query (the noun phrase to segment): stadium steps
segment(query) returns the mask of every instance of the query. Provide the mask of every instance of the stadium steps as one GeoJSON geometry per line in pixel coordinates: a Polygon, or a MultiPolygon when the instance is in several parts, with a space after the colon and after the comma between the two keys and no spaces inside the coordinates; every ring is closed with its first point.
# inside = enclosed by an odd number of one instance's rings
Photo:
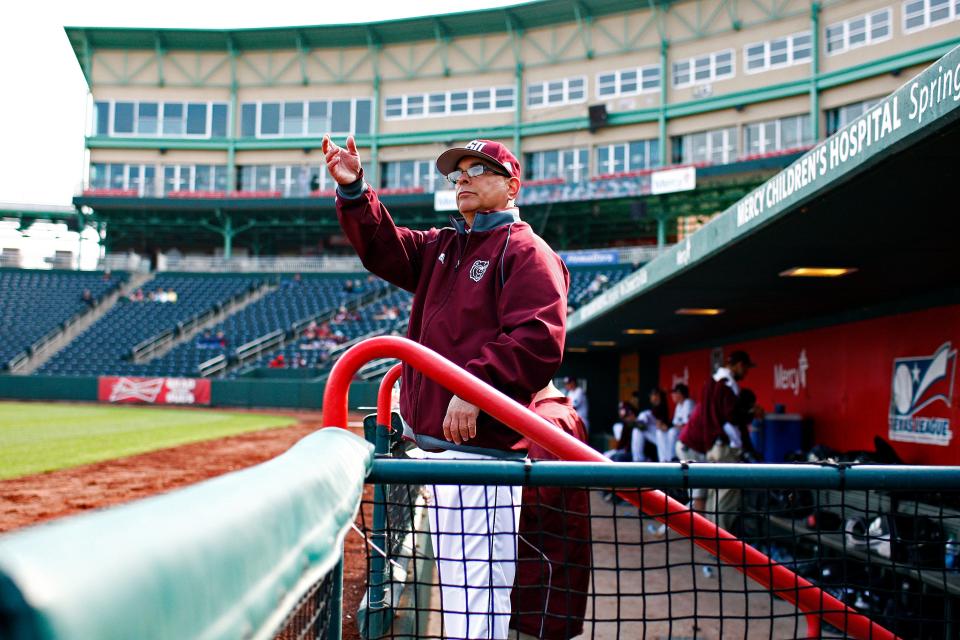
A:
{"type": "MultiPolygon", "coordinates": [[[[263,366],[277,354],[283,352],[287,346],[301,341],[309,323],[313,321],[319,324],[330,320],[337,311],[332,309],[321,314],[300,320],[293,332],[284,332],[281,336],[275,331],[237,348],[237,358],[229,359],[224,357],[216,358],[203,364],[210,366],[201,368],[201,377],[225,376],[263,366]],[[264,348],[253,348],[257,343],[263,343],[264,348]],[[213,362],[222,358],[221,362],[213,362]]],[[[395,290],[388,288],[373,291],[345,305],[348,311],[361,312],[387,300],[395,290]]]]}
{"type": "Polygon", "coordinates": [[[153,337],[134,348],[134,355],[133,362],[139,364],[150,362],[165,355],[177,346],[194,339],[196,335],[205,330],[211,329],[225,320],[232,315],[236,314],[278,288],[278,284],[265,282],[257,288],[236,299],[232,299],[218,309],[212,309],[196,320],[186,323],[179,332],[168,331],[153,337]]]}
{"type": "Polygon", "coordinates": [[[40,345],[27,357],[18,361],[11,366],[10,373],[17,375],[28,375],[32,374],[71,342],[75,338],[100,319],[114,307],[120,299],[153,280],[155,276],[150,273],[135,273],[130,274],[129,279],[116,290],[102,298],[98,304],[87,312],[78,317],[76,321],[70,324],[40,345]]]}

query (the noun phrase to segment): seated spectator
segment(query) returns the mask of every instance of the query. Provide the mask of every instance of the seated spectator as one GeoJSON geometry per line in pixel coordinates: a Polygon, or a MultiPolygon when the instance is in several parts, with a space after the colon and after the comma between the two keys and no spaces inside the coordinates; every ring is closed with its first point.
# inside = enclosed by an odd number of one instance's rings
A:
{"type": "Polygon", "coordinates": [[[205,330],[201,336],[197,340],[197,347],[206,349],[216,346],[211,330],[205,330]]]}
{"type": "Polygon", "coordinates": [[[338,309],[333,318],[333,322],[342,322],[346,321],[348,317],[348,313],[345,305],[341,305],[338,309]]]}
{"type": "Polygon", "coordinates": [[[268,366],[270,368],[285,368],[286,365],[284,355],[281,353],[271,360],[268,366]]]}
{"type": "Polygon", "coordinates": [[[686,425],[696,403],[689,396],[689,388],[684,383],[677,383],[670,394],[675,407],[672,423],[666,430],[662,429],[658,434],[657,446],[661,461],[676,461],[676,442],[681,429],[686,425]]]}
{"type": "Polygon", "coordinates": [[[228,345],[228,341],[223,331],[222,330],[218,330],[215,336],[215,345],[221,348],[226,349],[228,345]]]}
{"type": "Polygon", "coordinates": [[[343,286],[343,291],[346,293],[354,293],[354,281],[349,279],[344,281],[343,286]]]}
{"type": "Polygon", "coordinates": [[[108,282],[112,279],[112,274],[110,270],[108,269],[103,272],[102,279],[104,282],[108,282]]]}
{"type": "Polygon", "coordinates": [[[93,297],[92,292],[88,289],[84,289],[81,296],[81,301],[89,307],[95,306],[96,302],[95,298],[93,297]]]}
{"type": "Polygon", "coordinates": [[[333,334],[328,321],[324,321],[324,322],[320,324],[316,331],[316,336],[319,338],[324,338],[331,337],[333,334]]]}
{"type": "Polygon", "coordinates": [[[167,303],[176,303],[178,300],[178,293],[172,288],[168,288],[167,293],[167,303]]]}
{"type": "Polygon", "coordinates": [[[311,321],[308,325],[304,332],[303,336],[305,340],[312,341],[318,338],[318,329],[316,321],[311,321]]]}
{"type": "Polygon", "coordinates": [[[142,288],[137,288],[133,293],[130,299],[135,302],[143,302],[145,298],[142,288]]]}
{"type": "Polygon", "coordinates": [[[615,462],[633,462],[632,449],[633,432],[640,428],[637,422],[638,411],[634,405],[628,402],[622,401],[617,408],[620,421],[612,426],[613,436],[616,442],[613,448],[605,452],[604,455],[615,462]]]}
{"type": "Polygon", "coordinates": [[[638,417],[638,421],[644,428],[634,436],[635,440],[632,444],[633,448],[633,456],[635,461],[652,461],[669,462],[674,458],[675,438],[671,444],[669,438],[670,422],[665,393],[662,389],[654,388],[649,392],[649,400],[650,408],[643,411],[638,417]]]}

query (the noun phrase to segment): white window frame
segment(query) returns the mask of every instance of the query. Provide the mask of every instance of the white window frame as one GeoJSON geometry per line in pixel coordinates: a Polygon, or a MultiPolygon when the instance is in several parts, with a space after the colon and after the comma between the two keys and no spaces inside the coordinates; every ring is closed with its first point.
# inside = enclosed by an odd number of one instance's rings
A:
{"type": "Polygon", "coordinates": [[[691,132],[680,136],[683,141],[684,155],[681,159],[683,164],[694,164],[705,163],[713,165],[729,164],[736,161],[740,156],[741,151],[739,141],[740,134],[737,126],[691,132]],[[698,135],[704,135],[706,143],[706,159],[695,159],[687,157],[693,153],[687,152],[687,140],[698,135]],[[723,133],[723,156],[719,162],[714,162],[712,159],[714,148],[712,135],[717,133],[723,133]],[[734,149],[730,149],[732,140],[734,149]]]}
{"type": "MultiPolygon", "coordinates": [[[[412,163],[413,167],[413,187],[423,187],[425,193],[432,193],[439,190],[446,184],[445,178],[439,174],[435,167],[434,160],[430,159],[407,159],[403,160],[388,161],[383,163],[383,174],[385,177],[388,173],[385,166],[392,165],[396,165],[402,163],[412,163]],[[427,181],[430,184],[422,184],[427,181]]],[[[402,187],[387,185],[382,188],[391,189],[402,189],[410,187],[402,187]]]]}
{"type": "Polygon", "coordinates": [[[830,114],[835,113],[838,115],[834,116],[837,121],[834,133],[838,132],[863,115],[873,110],[879,104],[883,101],[883,97],[878,97],[851,103],[845,104],[826,111],[828,121],[828,125],[831,118],[830,114]],[[853,107],[858,107],[862,110],[860,114],[841,123],[840,114],[853,107]]]}
{"type": "Polygon", "coordinates": [[[904,34],[912,34],[930,28],[943,25],[960,18],[960,3],[956,0],[947,0],[947,6],[948,14],[946,18],[935,20],[931,20],[931,0],[922,0],[923,4],[922,14],[923,18],[923,23],[917,27],[907,28],[907,6],[916,0],[903,0],[901,13],[902,21],[901,25],[904,34]]]}
{"type": "MultiPolygon", "coordinates": [[[[214,105],[223,105],[227,110],[229,123],[229,104],[225,102],[196,100],[183,101],[173,100],[138,100],[113,99],[109,100],[101,100],[96,102],[105,102],[109,105],[108,110],[108,137],[125,138],[193,139],[210,139],[212,135],[212,114],[214,105]],[[189,104],[206,104],[205,134],[167,134],[163,132],[164,104],[169,102],[182,105],[184,113],[183,117],[184,129],[186,131],[187,109],[189,104]],[[140,104],[157,104],[157,132],[152,134],[138,133],[140,104]],[[119,133],[115,131],[115,109],[118,102],[129,103],[133,104],[133,131],[129,133],[119,133]]],[[[97,124],[94,120],[94,129],[97,124]]]]}
{"type": "Polygon", "coordinates": [[[434,91],[412,94],[392,95],[384,99],[383,118],[387,121],[395,121],[436,117],[454,117],[477,114],[486,114],[513,111],[516,107],[517,97],[513,86],[491,86],[445,91],[434,91]],[[467,92],[467,110],[451,111],[451,94],[467,92]],[[422,97],[423,113],[411,115],[408,110],[408,99],[415,96],[422,97]],[[400,115],[388,115],[386,111],[386,100],[400,98],[402,107],[400,115]],[[430,112],[430,95],[444,95],[444,107],[442,112],[430,112]],[[474,106],[476,92],[489,92],[489,107],[478,109],[474,106]],[[510,106],[497,107],[497,102],[506,93],[512,94],[510,106]]]}
{"type": "MultiPolygon", "coordinates": [[[[598,145],[595,148],[595,175],[604,175],[624,173],[647,170],[652,169],[660,165],[649,162],[651,149],[656,148],[659,142],[656,138],[650,138],[646,139],[638,139],[621,142],[598,145]],[[634,167],[630,166],[630,145],[638,143],[643,144],[646,148],[645,157],[648,159],[647,166],[641,167],[634,167]],[[624,169],[620,172],[606,170],[612,165],[611,159],[615,157],[615,149],[622,146],[624,161],[624,169]],[[607,148],[608,159],[606,168],[602,167],[599,159],[600,149],[607,148]]],[[[662,158],[660,162],[662,165],[662,158]]]]}
{"type": "Polygon", "coordinates": [[[527,94],[526,107],[536,109],[540,108],[557,107],[572,104],[584,103],[587,99],[587,77],[583,75],[581,76],[575,76],[559,79],[554,79],[541,82],[528,83],[526,88],[527,94]],[[551,102],[549,98],[549,85],[558,82],[562,82],[562,95],[560,100],[551,102]],[[582,82],[582,97],[578,99],[570,99],[570,82],[578,80],[582,82]],[[539,87],[542,93],[541,96],[542,102],[535,104],[531,103],[529,93],[533,87],[539,87]]]}
{"type": "Polygon", "coordinates": [[[660,77],[656,87],[644,88],[644,75],[648,73],[659,77],[660,73],[660,66],[655,64],[614,70],[609,70],[601,72],[596,75],[596,83],[595,94],[598,100],[608,100],[620,97],[637,95],[659,91],[660,87],[664,80],[660,77]],[[628,91],[623,91],[622,88],[624,73],[636,72],[636,90],[628,91]],[[600,76],[614,75],[613,83],[614,91],[610,94],[601,94],[601,89],[600,76]]]}
{"type": "MultiPolygon", "coordinates": [[[[557,152],[557,157],[558,175],[554,176],[534,176],[529,180],[547,180],[555,178],[561,178],[567,181],[566,173],[569,169],[577,176],[582,176],[582,180],[575,180],[574,182],[586,181],[590,178],[589,167],[589,158],[590,156],[589,147],[566,147],[568,148],[551,149],[547,149],[534,152],[530,152],[530,164],[535,166],[532,157],[543,154],[557,152]],[[570,154],[572,162],[565,164],[564,160],[566,154],[570,154]],[[585,157],[586,162],[581,162],[581,156],[585,157]]],[[[541,161],[540,166],[544,164],[541,161]]]]}
{"type": "Polygon", "coordinates": [[[812,40],[810,31],[802,31],[762,41],[751,42],[743,46],[743,66],[745,74],[756,74],[800,64],[806,64],[810,62],[812,58],[812,49],[810,56],[800,59],[796,59],[795,54],[795,40],[799,37],[806,36],[811,39],[807,48],[812,48],[812,40]],[[784,63],[771,64],[770,60],[771,54],[770,49],[771,42],[783,39],[787,40],[787,59],[784,63]],[[764,64],[761,68],[750,69],[748,65],[749,57],[747,53],[747,49],[762,45],[764,49],[763,58],[764,64]]]}
{"type": "Polygon", "coordinates": [[[677,89],[710,83],[735,77],[736,73],[736,49],[730,48],[675,61],[672,66],[673,78],[673,88],[677,89]],[[705,79],[696,80],[695,60],[709,58],[709,76],[705,79]],[[726,74],[718,74],[717,69],[717,56],[730,53],[730,72],[726,74]],[[677,66],[686,64],[688,79],[684,82],[677,82],[676,75],[677,66]]]}
{"type": "Polygon", "coordinates": [[[824,42],[827,55],[838,55],[854,49],[875,44],[886,41],[892,38],[893,23],[892,8],[886,7],[881,9],[862,14],[828,25],[824,31],[824,42]],[[863,18],[865,22],[865,38],[862,43],[850,44],[850,23],[863,18]],[[887,35],[875,39],[872,34],[875,21],[880,14],[886,14],[888,30],[887,35]],[[827,37],[827,31],[839,27],[842,34],[840,47],[831,51],[829,47],[829,41],[827,37]]]}
{"type": "MultiPolygon", "coordinates": [[[[145,163],[109,163],[101,162],[95,163],[91,162],[89,166],[90,173],[97,164],[105,167],[116,166],[122,167],[123,183],[120,188],[124,190],[130,190],[132,187],[131,169],[138,168],[141,178],[140,182],[137,187],[138,197],[145,197],[147,194],[148,186],[145,180],[146,169],[151,167],[154,171],[153,183],[149,189],[152,195],[156,188],[157,172],[157,165],[145,163]]],[[[108,174],[106,182],[108,187],[94,187],[88,171],[86,182],[88,188],[103,188],[110,189],[111,175],[108,174]]]]}
{"type": "MultiPolygon", "coordinates": [[[[350,98],[313,98],[300,101],[294,100],[262,100],[245,102],[241,104],[241,112],[244,105],[256,104],[254,139],[284,139],[310,137],[317,136],[309,133],[310,121],[310,103],[327,102],[326,120],[328,121],[327,129],[332,128],[332,102],[350,101],[350,123],[348,131],[336,131],[331,133],[354,135],[356,130],[358,102],[366,100],[373,102],[372,98],[364,96],[350,98]],[[300,102],[303,108],[301,118],[302,122],[300,133],[294,134],[284,133],[284,113],[286,104],[300,102]],[[278,134],[265,134],[261,133],[262,125],[262,108],[264,103],[276,103],[280,104],[278,127],[278,134]]],[[[212,129],[212,109],[208,109],[208,130],[212,129]]],[[[374,115],[371,107],[371,126],[374,115]]]]}
{"type": "Polygon", "coordinates": [[[739,157],[749,157],[753,155],[761,155],[801,147],[812,142],[802,138],[804,126],[803,121],[804,117],[809,120],[809,114],[797,114],[790,116],[786,116],[774,119],[745,123],[742,127],[742,144],[739,157]],[[799,122],[801,136],[796,147],[786,147],[783,142],[783,131],[788,120],[791,126],[795,126],[799,122]],[[751,152],[748,147],[747,132],[752,127],[758,127],[762,134],[762,139],[761,149],[755,152],[751,152]],[[774,125],[774,139],[771,143],[766,140],[766,125],[774,125]]]}

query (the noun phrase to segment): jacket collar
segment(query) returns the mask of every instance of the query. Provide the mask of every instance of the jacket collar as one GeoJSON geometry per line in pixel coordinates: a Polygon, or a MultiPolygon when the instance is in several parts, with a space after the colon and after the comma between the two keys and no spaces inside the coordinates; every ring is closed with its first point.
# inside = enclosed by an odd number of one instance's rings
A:
{"type": "MultiPolygon", "coordinates": [[[[490,231],[499,227],[515,223],[520,221],[519,209],[515,207],[507,210],[486,212],[478,212],[474,219],[474,224],[470,229],[471,232],[481,232],[490,231]]],[[[466,225],[463,217],[451,217],[450,221],[459,234],[463,234],[467,233],[466,225]]]]}

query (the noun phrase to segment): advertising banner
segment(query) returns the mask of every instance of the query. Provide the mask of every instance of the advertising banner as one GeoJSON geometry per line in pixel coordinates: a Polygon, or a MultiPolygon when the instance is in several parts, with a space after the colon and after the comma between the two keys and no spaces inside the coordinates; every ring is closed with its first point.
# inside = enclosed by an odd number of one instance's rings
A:
{"type": "MultiPolygon", "coordinates": [[[[734,349],[745,349],[757,365],[740,385],[754,391],[766,412],[781,404],[786,412],[800,414],[812,420],[814,440],[838,450],[873,450],[873,436],[880,436],[890,442],[905,462],[916,464],[960,464],[960,411],[957,406],[957,349],[960,344],[960,304],[721,346],[718,360],[734,349]]],[[[688,385],[694,401],[711,372],[711,349],[662,356],[660,363],[660,384],[666,389],[681,381],[688,385]]]]}
{"type": "Polygon", "coordinates": [[[207,379],[175,378],[150,378],[101,376],[98,381],[98,398],[101,402],[185,405],[209,405],[211,400],[211,382],[207,379]]]}

